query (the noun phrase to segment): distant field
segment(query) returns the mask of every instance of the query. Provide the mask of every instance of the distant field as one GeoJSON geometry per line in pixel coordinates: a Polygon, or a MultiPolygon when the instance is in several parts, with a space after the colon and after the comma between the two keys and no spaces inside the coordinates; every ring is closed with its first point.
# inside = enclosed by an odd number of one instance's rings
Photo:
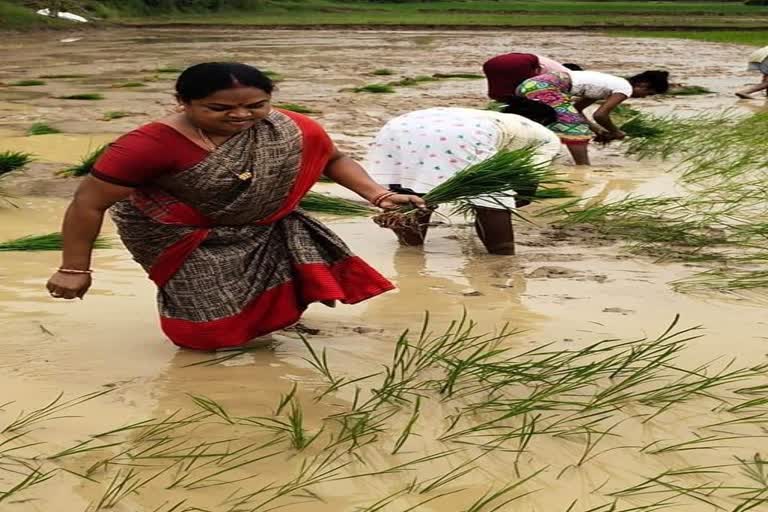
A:
{"type": "MultiPolygon", "coordinates": [[[[280,26],[414,26],[477,27],[524,27],[550,29],[561,28],[599,30],[605,28],[611,33],[632,36],[680,37],[719,42],[734,42],[748,44],[768,44],[768,6],[748,6],[739,1],[721,2],[658,1],[598,1],[562,0],[434,1],[408,2],[321,0],[271,0],[256,8],[241,11],[211,12],[180,12],[154,11],[149,15],[137,15],[136,11],[124,10],[105,0],[83,0],[82,5],[89,4],[108,23],[139,25],[175,25],[182,24],[280,26]]],[[[17,0],[0,0],[0,26],[10,28],[25,28],[47,21],[18,6],[17,0]]]]}

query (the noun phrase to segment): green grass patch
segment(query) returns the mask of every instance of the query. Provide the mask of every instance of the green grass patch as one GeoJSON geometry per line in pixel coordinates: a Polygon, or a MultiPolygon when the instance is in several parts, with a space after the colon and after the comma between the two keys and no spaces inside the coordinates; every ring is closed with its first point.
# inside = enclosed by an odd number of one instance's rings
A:
{"type": "Polygon", "coordinates": [[[38,86],[45,85],[46,83],[45,81],[33,79],[26,80],[21,80],[11,83],[10,85],[19,87],[38,86]]]}
{"type": "Polygon", "coordinates": [[[390,76],[395,74],[394,71],[384,68],[382,69],[378,69],[373,71],[371,74],[377,76],[390,76]]]}
{"type": "Polygon", "coordinates": [[[277,108],[294,112],[304,114],[311,114],[318,112],[310,108],[299,104],[289,103],[281,103],[273,105],[277,108]]]}
{"type": "Polygon", "coordinates": [[[665,38],[686,39],[719,43],[735,43],[748,45],[761,46],[768,44],[768,29],[766,30],[741,30],[709,31],[705,30],[695,31],[631,30],[613,30],[608,33],[613,35],[627,37],[660,38],[665,38]]]}
{"type": "Polygon", "coordinates": [[[387,84],[382,84],[379,83],[375,84],[370,84],[359,87],[352,89],[353,92],[360,93],[372,93],[376,94],[387,93],[394,93],[395,91],[394,86],[387,84]]]}
{"type": "Polygon", "coordinates": [[[40,135],[61,133],[61,131],[43,122],[36,122],[38,123],[33,123],[27,131],[27,135],[40,135]]]}
{"type": "Polygon", "coordinates": [[[115,88],[137,88],[146,87],[146,84],[145,84],[141,82],[127,82],[125,83],[113,84],[112,87],[115,88]]]}
{"type": "Polygon", "coordinates": [[[104,99],[103,95],[99,93],[80,93],[78,94],[68,95],[59,97],[59,99],[74,100],[95,101],[104,99]]]}
{"type": "Polygon", "coordinates": [[[130,116],[131,114],[127,112],[123,111],[108,111],[103,114],[102,120],[109,121],[126,117],[130,116]]]}
{"type": "MultiPolygon", "coordinates": [[[[57,232],[41,235],[31,235],[1,242],[0,243],[0,251],[6,252],[9,251],[60,251],[63,247],[63,239],[62,234],[57,232]]],[[[94,243],[93,249],[105,249],[111,246],[108,240],[98,237],[94,243]]]]}
{"type": "Polygon", "coordinates": [[[28,153],[8,150],[8,151],[0,152],[0,177],[25,166],[33,160],[32,155],[28,153]]]}
{"type": "Polygon", "coordinates": [[[105,144],[84,156],[78,164],[71,166],[56,173],[57,175],[67,177],[79,177],[87,175],[91,172],[93,166],[101,155],[107,148],[109,144],[105,144]]]}

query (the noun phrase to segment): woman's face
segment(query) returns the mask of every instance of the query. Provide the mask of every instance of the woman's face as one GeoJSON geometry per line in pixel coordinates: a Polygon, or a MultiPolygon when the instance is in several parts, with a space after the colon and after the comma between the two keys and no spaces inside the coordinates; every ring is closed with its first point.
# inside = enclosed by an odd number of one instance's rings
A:
{"type": "Polygon", "coordinates": [[[266,117],[270,112],[271,108],[270,103],[271,95],[262,90],[254,87],[237,87],[218,91],[204,98],[181,102],[188,120],[195,126],[208,133],[225,136],[235,134],[253,126],[255,122],[266,117]]]}
{"type": "Polygon", "coordinates": [[[656,94],[656,92],[649,83],[645,82],[640,82],[633,85],[633,91],[632,98],[644,98],[656,94]]]}

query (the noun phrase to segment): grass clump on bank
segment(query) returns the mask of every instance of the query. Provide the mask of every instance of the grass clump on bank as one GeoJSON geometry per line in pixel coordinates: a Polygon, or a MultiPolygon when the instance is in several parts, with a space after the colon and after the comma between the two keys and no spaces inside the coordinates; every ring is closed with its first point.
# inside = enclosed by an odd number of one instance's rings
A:
{"type": "Polygon", "coordinates": [[[58,176],[69,177],[81,177],[89,174],[97,160],[109,145],[105,144],[87,154],[81,161],[82,162],[64,169],[56,173],[58,176]]]}
{"type": "Polygon", "coordinates": [[[51,126],[44,122],[36,122],[38,123],[33,123],[27,131],[27,134],[32,136],[37,135],[54,134],[61,133],[61,131],[51,126]]]}
{"type": "Polygon", "coordinates": [[[100,93],[77,93],[79,94],[68,95],[59,97],[59,99],[72,100],[95,101],[102,100],[106,98],[100,93]]]}
{"type": "MultiPolygon", "coordinates": [[[[0,251],[4,252],[15,251],[60,251],[63,247],[63,238],[61,232],[55,232],[43,235],[31,235],[11,240],[0,242],[0,251]]],[[[94,243],[93,249],[104,249],[112,247],[108,240],[99,237],[94,243]]]]}

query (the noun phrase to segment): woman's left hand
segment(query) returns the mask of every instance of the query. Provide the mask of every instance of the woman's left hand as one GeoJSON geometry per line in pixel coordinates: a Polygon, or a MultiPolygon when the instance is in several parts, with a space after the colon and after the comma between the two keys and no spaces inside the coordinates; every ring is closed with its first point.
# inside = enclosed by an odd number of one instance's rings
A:
{"type": "Polygon", "coordinates": [[[381,201],[379,207],[386,210],[398,208],[402,206],[412,206],[416,208],[423,209],[427,208],[425,201],[421,198],[414,195],[398,194],[394,194],[381,201]]]}

